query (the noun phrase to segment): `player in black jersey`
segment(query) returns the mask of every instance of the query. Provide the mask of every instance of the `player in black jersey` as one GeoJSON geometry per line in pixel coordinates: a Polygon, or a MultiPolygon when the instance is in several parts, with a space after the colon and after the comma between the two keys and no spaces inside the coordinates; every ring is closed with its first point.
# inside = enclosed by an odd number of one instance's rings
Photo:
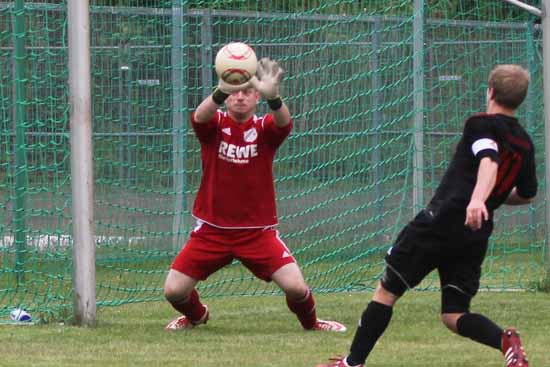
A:
{"type": "Polygon", "coordinates": [[[515,111],[525,98],[529,82],[529,73],[518,65],[500,65],[491,71],[488,82],[487,97],[487,112],[470,117],[465,124],[463,134],[452,160],[432,200],[401,232],[386,256],[386,269],[371,301],[362,315],[348,357],[335,358],[329,363],[317,367],[336,367],[363,366],[368,355],[389,324],[394,304],[407,290],[416,286],[435,268],[439,273],[441,288],[441,320],[449,329],[460,335],[502,351],[505,357],[507,367],[528,367],[528,362],[517,332],[512,328],[504,330],[483,315],[470,312],[470,301],[478,291],[482,265],[493,226],[493,211],[503,204],[514,205],[528,204],[536,194],[537,188],[533,144],[528,134],[520,125],[515,117],[515,111]]]}

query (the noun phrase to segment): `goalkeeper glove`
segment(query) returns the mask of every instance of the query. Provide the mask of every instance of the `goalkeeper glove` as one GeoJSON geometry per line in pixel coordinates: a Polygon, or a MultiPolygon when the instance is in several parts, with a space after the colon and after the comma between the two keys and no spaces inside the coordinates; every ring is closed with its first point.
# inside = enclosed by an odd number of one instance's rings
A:
{"type": "Polygon", "coordinates": [[[258,63],[256,74],[257,76],[252,77],[249,82],[254,88],[258,90],[263,98],[268,101],[268,103],[271,109],[276,110],[282,106],[282,101],[279,92],[279,85],[284,75],[284,71],[277,62],[268,58],[262,58],[258,63]]]}

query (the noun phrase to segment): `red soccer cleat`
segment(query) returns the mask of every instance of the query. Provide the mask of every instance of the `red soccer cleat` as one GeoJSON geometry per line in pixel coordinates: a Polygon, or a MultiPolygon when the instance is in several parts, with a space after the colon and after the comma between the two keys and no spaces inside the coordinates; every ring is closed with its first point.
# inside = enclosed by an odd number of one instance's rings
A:
{"type": "Polygon", "coordinates": [[[175,331],[180,330],[191,329],[201,324],[206,324],[209,318],[209,313],[208,308],[205,304],[206,311],[199,321],[195,322],[191,321],[187,317],[183,315],[175,319],[168,323],[165,329],[169,331],[175,331]]]}
{"type": "Polygon", "coordinates": [[[528,367],[528,361],[520,340],[519,334],[517,332],[514,328],[509,328],[503,331],[502,338],[501,346],[506,362],[506,367],[528,367]]]}
{"type": "Polygon", "coordinates": [[[348,365],[346,361],[346,357],[338,356],[340,357],[333,357],[329,359],[329,364],[319,364],[315,366],[317,367],[364,367],[364,364],[357,365],[353,366],[348,365]]]}
{"type": "Polygon", "coordinates": [[[334,321],[330,321],[318,319],[317,320],[314,326],[313,326],[312,330],[323,331],[344,332],[348,329],[342,324],[338,322],[334,321]]]}

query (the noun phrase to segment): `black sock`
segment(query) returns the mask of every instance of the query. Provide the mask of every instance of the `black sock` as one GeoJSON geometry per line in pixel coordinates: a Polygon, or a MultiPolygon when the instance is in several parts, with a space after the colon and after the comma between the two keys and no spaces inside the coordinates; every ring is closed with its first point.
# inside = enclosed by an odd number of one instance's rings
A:
{"type": "Polygon", "coordinates": [[[351,351],[346,360],[350,366],[363,364],[376,343],[386,329],[392,317],[392,307],[379,303],[375,301],[371,301],[363,313],[358,327],[355,334],[350,351],[351,351]]]}
{"type": "Polygon", "coordinates": [[[499,350],[501,349],[501,339],[503,331],[500,327],[483,315],[472,313],[466,313],[457,320],[457,328],[458,334],[499,350]]]}

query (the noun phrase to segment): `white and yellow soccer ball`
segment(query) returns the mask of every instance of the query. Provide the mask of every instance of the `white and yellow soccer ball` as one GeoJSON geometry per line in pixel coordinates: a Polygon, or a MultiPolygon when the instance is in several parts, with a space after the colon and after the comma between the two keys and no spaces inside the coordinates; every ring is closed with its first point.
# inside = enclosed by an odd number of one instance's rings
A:
{"type": "Polygon", "coordinates": [[[253,49],[245,43],[237,42],[233,42],[222,47],[217,54],[215,60],[215,69],[218,76],[220,78],[225,82],[232,85],[239,85],[248,81],[251,77],[255,75],[257,66],[257,58],[253,49]]]}

